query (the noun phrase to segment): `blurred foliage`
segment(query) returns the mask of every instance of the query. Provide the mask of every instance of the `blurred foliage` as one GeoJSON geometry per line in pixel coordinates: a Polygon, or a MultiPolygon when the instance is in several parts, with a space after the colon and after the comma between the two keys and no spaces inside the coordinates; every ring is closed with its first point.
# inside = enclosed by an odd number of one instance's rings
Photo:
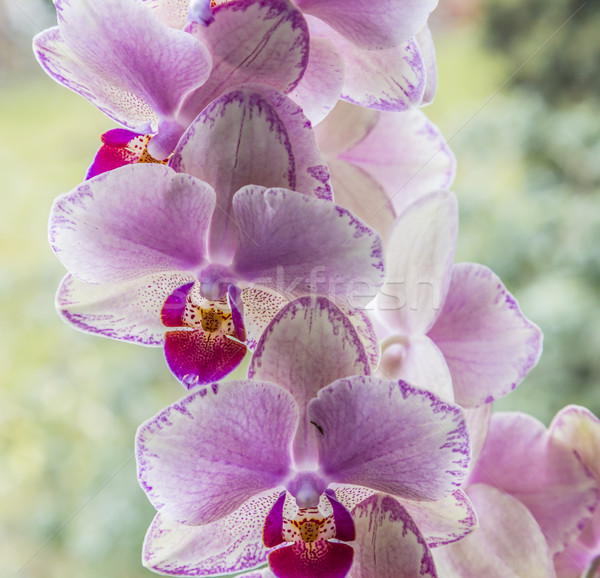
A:
{"type": "Polygon", "coordinates": [[[489,46],[505,55],[513,63],[528,63],[515,74],[514,82],[534,90],[551,103],[579,102],[588,98],[600,96],[600,76],[597,71],[600,60],[600,3],[580,0],[532,0],[525,2],[514,0],[484,0],[482,4],[484,28],[483,35],[489,46]]]}

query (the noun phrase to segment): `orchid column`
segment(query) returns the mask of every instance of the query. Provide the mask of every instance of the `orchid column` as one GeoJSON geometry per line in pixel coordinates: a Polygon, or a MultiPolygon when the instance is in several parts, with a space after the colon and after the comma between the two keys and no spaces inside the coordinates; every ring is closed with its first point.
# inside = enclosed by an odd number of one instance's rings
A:
{"type": "MultiPolygon", "coordinates": [[[[527,501],[517,489],[504,488],[484,476],[498,450],[503,420],[490,420],[491,402],[515,388],[540,357],[542,336],[493,272],[478,264],[453,264],[458,224],[457,198],[449,190],[455,174],[455,159],[440,132],[418,108],[432,101],[437,85],[434,49],[427,21],[435,0],[104,0],[55,0],[59,25],[36,36],[33,47],[42,66],[56,80],[86,98],[120,125],[105,133],[84,181],[55,201],[50,218],[50,245],[68,271],[57,293],[57,309],[65,321],[80,331],[163,349],[166,363],[187,394],[139,427],[136,442],[139,482],[158,512],[143,544],[143,565],[159,573],[178,576],[376,577],[451,576],[502,576],[498,568],[482,566],[473,549],[489,547],[489,527],[508,532],[507,519],[519,526],[519,506],[544,577],[554,573],[553,558],[580,537],[575,529],[589,521],[598,502],[599,482],[576,457],[568,427],[560,451],[540,452],[540,494],[527,501]],[[247,379],[226,379],[248,357],[247,379]],[[544,517],[540,495],[553,499],[552,515],[544,517]],[[502,518],[494,507],[522,500],[502,518]],[[563,479],[547,472],[562,463],[569,472],[563,479]]],[[[528,566],[508,549],[507,559],[517,576],[528,566]]]]}

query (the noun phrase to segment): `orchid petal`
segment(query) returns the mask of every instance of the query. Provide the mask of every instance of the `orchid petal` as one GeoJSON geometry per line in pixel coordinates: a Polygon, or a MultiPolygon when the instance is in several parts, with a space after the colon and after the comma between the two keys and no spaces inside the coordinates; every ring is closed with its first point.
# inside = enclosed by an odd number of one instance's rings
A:
{"type": "Polygon", "coordinates": [[[212,523],[200,526],[189,526],[172,521],[160,514],[155,517],[148,531],[144,542],[142,560],[145,567],[162,574],[180,576],[220,576],[254,569],[264,565],[267,558],[267,551],[262,542],[262,530],[265,517],[277,497],[278,492],[269,492],[248,500],[232,513],[225,517],[212,523]]]}
{"type": "Polygon", "coordinates": [[[554,439],[540,422],[528,415],[517,413],[494,413],[492,417],[484,447],[469,479],[470,484],[482,482],[497,488],[521,501],[531,512],[540,526],[553,553],[559,551],[575,537],[584,523],[589,519],[597,504],[600,493],[597,482],[572,451],[554,439]]]}
{"type": "Polygon", "coordinates": [[[205,82],[210,72],[211,54],[197,39],[181,30],[176,30],[165,25],[142,3],[131,0],[106,0],[100,3],[89,0],[75,2],[55,1],[60,27],[43,32],[34,39],[35,52],[42,66],[54,79],[82,95],[116,121],[132,128],[147,127],[143,132],[148,132],[149,123],[155,124],[156,115],[161,118],[173,117],[185,95],[205,82]]]}
{"type": "Polygon", "coordinates": [[[294,89],[304,74],[309,58],[309,34],[307,25],[300,11],[286,0],[263,0],[259,2],[248,0],[218,3],[213,9],[213,20],[209,26],[198,24],[190,26],[187,31],[202,41],[208,48],[213,60],[213,66],[209,79],[183,104],[183,114],[192,119],[212,101],[231,88],[251,83],[266,84],[284,92],[294,89]]]}
{"type": "Polygon", "coordinates": [[[340,96],[344,82],[344,65],[342,57],[331,42],[326,39],[312,36],[310,42],[310,55],[305,73],[297,86],[287,95],[293,100],[300,105],[304,113],[314,125],[322,121],[334,107],[340,96]]]}
{"type": "Polygon", "coordinates": [[[214,206],[214,191],[206,184],[188,175],[177,174],[168,167],[154,164],[125,165],[89,180],[56,200],[51,213],[49,231],[50,242],[59,259],[76,278],[91,283],[118,283],[160,272],[198,269],[205,261],[205,234],[214,206]]]}
{"type": "Polygon", "coordinates": [[[278,311],[289,302],[288,298],[274,290],[271,290],[264,287],[247,287],[242,290],[242,300],[244,308],[244,323],[247,335],[246,344],[249,350],[253,351],[256,347],[259,339],[266,328],[278,311]]]}
{"type": "Polygon", "coordinates": [[[427,336],[417,335],[408,340],[402,337],[385,339],[382,345],[383,349],[381,363],[379,369],[379,374],[386,379],[401,379],[409,383],[430,391],[445,401],[454,402],[454,395],[451,376],[443,355],[436,345],[427,336]]]}
{"type": "Polygon", "coordinates": [[[174,273],[147,275],[128,283],[116,284],[90,284],[79,281],[71,275],[66,275],[59,288],[56,299],[56,308],[63,319],[78,330],[115,339],[151,346],[163,346],[165,327],[161,322],[161,310],[167,297],[179,286],[195,281],[191,274],[174,273]]]}
{"type": "Polygon", "coordinates": [[[429,335],[444,354],[451,372],[457,403],[467,407],[474,407],[491,401],[507,394],[515,388],[537,362],[542,352],[542,334],[539,328],[524,316],[514,298],[506,289],[498,277],[487,267],[474,264],[461,264],[454,266],[448,294],[438,318],[429,335]]]}
{"type": "Polygon", "coordinates": [[[285,187],[310,195],[331,199],[328,170],[318,150],[310,125],[299,107],[282,94],[268,87],[246,86],[231,91],[211,103],[197,118],[182,138],[169,164],[177,171],[188,173],[210,184],[217,192],[217,207],[211,224],[209,250],[212,258],[230,259],[234,251],[236,224],[232,214],[232,196],[243,186],[253,184],[268,187],[285,187]]]}
{"type": "Polygon", "coordinates": [[[239,227],[238,247],[233,262],[236,273],[247,280],[297,296],[305,294],[320,294],[350,302],[356,307],[364,306],[371,300],[382,277],[381,241],[378,235],[344,209],[326,201],[282,189],[271,189],[249,186],[239,191],[234,198],[234,210],[239,227]]]}
{"type": "Polygon", "coordinates": [[[403,382],[391,382],[372,377],[358,376],[339,380],[319,391],[318,397],[310,402],[308,408],[309,419],[319,431],[319,461],[324,475],[332,482],[363,486],[409,499],[420,500],[440,499],[454,492],[466,475],[469,464],[469,448],[464,417],[460,408],[443,402],[429,392],[415,388],[403,382]]]}
{"type": "Polygon", "coordinates": [[[144,149],[144,135],[124,129],[117,128],[108,131],[101,135],[102,144],[86,174],[86,180],[124,165],[138,162],[144,149]]]}
{"type": "Polygon", "coordinates": [[[432,103],[436,94],[438,81],[436,55],[434,41],[429,26],[426,25],[416,34],[415,39],[420,47],[421,56],[425,66],[426,74],[426,86],[421,105],[422,106],[432,103]]]}
{"type": "Polygon", "coordinates": [[[482,450],[489,428],[492,412],[492,403],[475,408],[465,409],[465,414],[467,419],[467,423],[472,451],[472,459],[475,464],[482,450]]]}
{"type": "Polygon", "coordinates": [[[425,24],[430,13],[437,4],[437,0],[376,0],[294,0],[296,4],[305,12],[322,20],[353,43],[368,49],[379,49],[398,45],[418,32],[425,24]]]}
{"type": "Polygon", "coordinates": [[[244,359],[246,352],[246,345],[221,333],[214,334],[198,330],[186,331],[166,331],[165,338],[165,356],[169,369],[182,384],[189,389],[199,384],[205,384],[220,380],[236,368],[244,359]]]}
{"type": "Polygon", "coordinates": [[[518,500],[494,488],[481,484],[468,487],[467,492],[477,511],[480,524],[479,528],[464,539],[433,551],[437,566],[442,576],[459,576],[463,578],[518,578],[522,577],[551,578],[555,576],[550,552],[543,535],[533,516],[518,500]]]}
{"type": "Polygon", "coordinates": [[[274,384],[249,381],[233,381],[200,388],[187,397],[170,406],[140,426],[136,440],[139,482],[157,510],[174,521],[193,525],[214,522],[232,513],[246,501],[265,491],[275,489],[283,483],[290,469],[290,445],[298,422],[298,409],[291,395],[274,384]]]}
{"type": "Polygon", "coordinates": [[[440,192],[428,195],[410,205],[399,217],[387,241],[386,264],[386,281],[378,297],[379,309],[387,324],[405,335],[425,334],[435,322],[445,301],[451,278],[458,226],[457,201],[454,193],[440,192]]]}
{"type": "Polygon", "coordinates": [[[292,394],[299,406],[301,418],[294,442],[294,455],[297,463],[315,461],[317,454],[315,434],[316,430],[309,422],[306,408],[311,399],[317,396],[319,390],[339,378],[353,375],[370,373],[370,364],[360,340],[350,321],[335,305],[325,298],[303,297],[292,302],[279,312],[265,330],[254,353],[248,371],[248,377],[280,384],[292,394]]]}
{"type": "MultiPolygon", "coordinates": [[[[166,25],[172,28],[181,29],[186,25],[190,0],[142,0],[153,12],[158,19],[166,25]]],[[[200,0],[209,4],[211,0],[200,0]]]]}
{"type": "Polygon", "coordinates": [[[340,159],[329,159],[328,164],[331,174],[332,182],[336,203],[348,209],[380,234],[384,239],[394,224],[395,212],[384,188],[366,171],[359,167],[340,159]]]}
{"type": "Polygon", "coordinates": [[[464,491],[459,489],[449,496],[440,500],[428,502],[416,502],[408,500],[398,500],[415,522],[430,548],[442,546],[462,539],[476,529],[478,524],[476,513],[473,506],[464,491]]]}
{"type": "Polygon", "coordinates": [[[345,80],[341,98],[352,103],[381,111],[400,112],[421,104],[426,86],[426,71],[418,43],[412,39],[398,46],[384,50],[366,50],[355,47],[337,37],[335,43],[344,56],[345,72],[345,80]]]}
{"type": "Polygon", "coordinates": [[[600,420],[585,407],[570,405],[558,412],[550,426],[550,432],[553,438],[567,447],[575,451],[580,460],[588,467],[600,483],[600,420]]]}
{"type": "Polygon", "coordinates": [[[357,541],[353,544],[355,551],[355,561],[348,578],[376,577],[381,578],[411,578],[418,576],[437,578],[434,561],[430,551],[420,530],[404,507],[392,497],[381,493],[377,493],[359,504],[353,509],[352,514],[357,530],[357,541]]]}
{"type": "Polygon", "coordinates": [[[324,577],[331,578],[345,578],[352,565],[354,552],[352,547],[342,543],[321,540],[308,544],[302,541],[295,542],[288,546],[284,546],[270,552],[268,559],[270,567],[278,578],[320,578],[324,577]]]}
{"type": "MultiPolygon", "coordinates": [[[[430,192],[449,189],[454,179],[456,171],[456,160],[439,129],[418,108],[400,113],[379,113],[375,124],[365,137],[340,155],[341,158],[364,170],[380,183],[386,191],[397,215],[402,213],[410,203],[430,192]]],[[[371,214],[366,218],[369,222],[373,213],[379,209],[379,204],[371,207],[371,214]]]]}

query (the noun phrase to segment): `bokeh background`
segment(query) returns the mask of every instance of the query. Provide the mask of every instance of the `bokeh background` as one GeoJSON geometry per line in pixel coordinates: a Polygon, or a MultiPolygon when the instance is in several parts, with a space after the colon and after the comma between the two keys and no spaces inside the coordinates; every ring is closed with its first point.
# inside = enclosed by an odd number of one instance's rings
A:
{"type": "MultiPolygon", "coordinates": [[[[56,22],[51,3],[40,0],[0,0],[0,369],[0,576],[82,578],[153,576],[140,565],[141,542],[154,512],[136,483],[133,438],[138,424],[185,393],[165,369],[161,352],[80,334],[64,325],[54,312],[53,296],[64,271],[47,246],[46,225],[52,199],[79,184],[97,147],[99,135],[114,125],[84,100],[50,81],[37,66],[30,50],[31,36],[56,22]]],[[[460,201],[461,224],[457,259],[482,262],[496,271],[519,300],[524,312],[541,326],[546,336],[543,359],[516,391],[496,404],[496,409],[528,411],[547,424],[558,409],[569,403],[583,404],[600,414],[600,73],[600,3],[565,0],[441,0],[432,22],[438,50],[439,88],[436,102],[426,111],[444,132],[458,159],[458,175],[454,187],[460,201]]]]}

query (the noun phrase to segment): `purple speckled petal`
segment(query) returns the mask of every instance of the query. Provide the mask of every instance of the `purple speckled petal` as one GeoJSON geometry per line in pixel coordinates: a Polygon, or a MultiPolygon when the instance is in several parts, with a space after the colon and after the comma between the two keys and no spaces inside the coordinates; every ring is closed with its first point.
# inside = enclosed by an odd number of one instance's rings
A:
{"type": "Polygon", "coordinates": [[[435,322],[445,301],[451,278],[458,226],[458,210],[456,196],[448,191],[430,194],[411,204],[399,217],[387,240],[386,263],[386,281],[378,296],[378,301],[381,317],[387,325],[406,336],[426,333],[435,322]]]}
{"type": "Polygon", "coordinates": [[[61,317],[69,324],[80,331],[149,346],[163,346],[165,327],[161,322],[161,310],[167,297],[178,287],[195,279],[192,275],[176,272],[146,276],[127,283],[98,285],[81,282],[69,274],[65,276],[59,288],[56,298],[56,308],[61,317]]]}
{"type": "Polygon", "coordinates": [[[150,123],[156,126],[157,118],[173,118],[184,96],[205,82],[210,72],[211,57],[206,47],[190,34],[166,26],[142,3],[131,0],[106,0],[102,2],[81,0],[77,2],[55,2],[60,26],[43,32],[34,39],[34,50],[42,66],[54,79],[83,96],[119,123],[135,128],[146,127],[140,132],[149,132],[150,123]]]}
{"type": "Polygon", "coordinates": [[[469,446],[464,415],[459,407],[445,403],[432,394],[401,382],[391,382],[372,377],[357,376],[340,380],[321,390],[308,406],[309,419],[319,431],[319,460],[323,474],[330,482],[363,486],[409,499],[420,500],[440,499],[453,493],[466,476],[469,465],[469,446]]]}
{"type": "Polygon", "coordinates": [[[430,13],[437,4],[437,0],[300,0],[294,0],[295,4],[299,6],[303,11],[324,21],[355,44],[364,48],[378,49],[395,46],[415,35],[425,24],[430,13]]]}
{"type": "Polygon", "coordinates": [[[242,289],[241,297],[244,309],[244,323],[246,331],[246,344],[249,350],[253,351],[256,347],[259,339],[270,322],[280,309],[286,305],[290,300],[285,296],[273,290],[255,286],[242,289]]]}
{"type": "MultiPolygon", "coordinates": [[[[158,19],[166,25],[172,28],[181,29],[185,27],[188,17],[188,11],[190,4],[190,0],[141,0],[144,4],[150,8],[158,19]]],[[[200,0],[198,1],[210,4],[210,0],[200,0]]]]}
{"type": "Polygon", "coordinates": [[[235,196],[233,202],[240,235],[233,265],[237,274],[249,281],[273,288],[283,293],[297,296],[321,294],[359,308],[372,300],[383,276],[380,237],[346,210],[327,201],[290,191],[249,186],[239,191],[235,196]]]}
{"type": "Polygon", "coordinates": [[[310,124],[298,106],[282,94],[268,87],[252,85],[238,88],[229,92],[213,102],[200,114],[182,138],[169,164],[177,171],[190,174],[212,185],[217,193],[217,207],[211,226],[209,241],[209,250],[212,258],[230,259],[235,248],[237,226],[232,214],[232,198],[238,189],[250,184],[268,187],[282,187],[326,199],[331,199],[328,170],[317,146],[310,124]]]}
{"type": "Polygon", "coordinates": [[[401,379],[411,384],[430,391],[445,401],[454,402],[454,396],[451,375],[443,355],[436,345],[427,336],[415,335],[409,340],[401,336],[387,338],[382,343],[382,357],[378,371],[380,376],[386,379],[401,379]]]}
{"type": "Polygon", "coordinates": [[[576,537],[592,514],[597,505],[600,494],[598,483],[571,449],[554,439],[542,424],[531,416],[518,413],[494,413],[491,419],[489,431],[479,458],[468,480],[469,484],[486,483],[520,500],[531,512],[540,526],[553,553],[557,552],[576,537]]]}
{"type": "Polygon", "coordinates": [[[124,166],[94,178],[80,185],[73,191],[58,198],[52,208],[49,227],[50,242],[59,259],[76,278],[91,283],[118,283],[160,272],[196,270],[205,262],[205,236],[215,203],[214,191],[206,184],[188,175],[178,174],[166,166],[154,164],[137,164],[124,166]]]}
{"type": "Polygon", "coordinates": [[[188,31],[202,41],[208,48],[212,57],[213,65],[209,79],[184,102],[181,113],[191,120],[199,114],[208,104],[233,87],[253,83],[266,84],[284,92],[289,92],[298,84],[308,64],[309,56],[309,37],[308,26],[301,13],[293,4],[285,0],[262,0],[258,2],[251,0],[235,0],[219,3],[213,9],[214,20],[207,26],[196,24],[188,27],[188,31]]]}
{"type": "Polygon", "coordinates": [[[344,81],[344,65],[342,57],[331,42],[326,39],[312,36],[310,42],[310,55],[307,68],[299,84],[287,95],[302,107],[304,113],[314,126],[323,120],[334,107],[340,96],[344,81]]]}
{"type": "Polygon", "coordinates": [[[253,381],[232,381],[201,388],[164,410],[140,426],[136,439],[136,450],[139,481],[151,502],[165,516],[181,523],[194,525],[214,522],[232,513],[246,501],[265,491],[277,488],[288,476],[290,465],[289,447],[298,422],[298,408],[291,395],[277,385],[253,381]]]}
{"type": "Polygon", "coordinates": [[[445,499],[428,502],[419,502],[398,499],[401,504],[411,516],[430,547],[437,547],[460,540],[477,528],[477,517],[473,506],[463,490],[459,489],[445,499]]]}
{"type": "Polygon", "coordinates": [[[400,112],[421,104],[426,86],[426,70],[418,43],[413,39],[393,48],[382,50],[366,50],[358,48],[338,37],[334,41],[338,49],[344,55],[345,80],[341,98],[354,104],[382,111],[400,112]]]}
{"type": "Polygon", "coordinates": [[[267,550],[263,544],[262,535],[263,524],[269,510],[277,497],[277,492],[266,493],[247,501],[231,514],[215,522],[200,526],[183,525],[168,519],[158,513],[148,530],[144,543],[142,560],[145,567],[162,574],[178,576],[217,576],[251,570],[266,564],[267,550]]]}
{"type": "Polygon", "coordinates": [[[306,411],[307,405],[317,394],[320,389],[340,378],[353,375],[370,373],[370,364],[361,342],[349,319],[332,303],[325,298],[303,297],[289,304],[276,315],[264,332],[253,355],[248,371],[248,377],[280,384],[292,394],[299,405],[301,418],[294,442],[294,455],[297,467],[305,462],[315,462],[317,455],[316,438],[317,430],[309,421],[306,411]]]}
{"type": "Polygon", "coordinates": [[[335,491],[331,489],[327,489],[324,493],[332,508],[333,512],[335,527],[335,539],[343,541],[354,541],[356,538],[356,532],[354,523],[350,512],[336,499],[335,491]]]}
{"type": "Polygon", "coordinates": [[[501,397],[513,390],[536,364],[542,352],[542,334],[539,328],[523,315],[515,299],[506,289],[498,277],[489,269],[481,265],[464,263],[454,266],[446,300],[435,324],[428,335],[438,346],[443,353],[450,369],[457,403],[467,407],[475,407],[501,397]]]}
{"type": "Polygon", "coordinates": [[[441,576],[459,576],[463,578],[509,578],[526,577],[555,578],[551,555],[543,535],[533,516],[518,500],[494,488],[481,484],[468,487],[467,492],[474,505],[479,518],[479,528],[464,539],[447,546],[434,549],[433,554],[441,576]]]}
{"type": "MultiPolygon", "coordinates": [[[[454,179],[456,171],[456,160],[439,129],[418,108],[400,114],[380,112],[373,127],[364,138],[340,154],[340,158],[364,170],[380,183],[387,193],[396,213],[400,214],[412,202],[430,192],[449,189],[454,179]]],[[[357,108],[348,103],[339,104],[341,111],[338,122],[344,122],[344,116],[355,117],[357,113],[351,115],[349,110],[357,108]]],[[[366,218],[369,223],[380,209],[381,205],[374,205],[366,218]]],[[[365,109],[363,117],[369,113],[365,109]]]]}
{"type": "Polygon", "coordinates": [[[165,336],[164,351],[167,364],[171,372],[186,388],[190,389],[200,384],[207,384],[221,379],[233,371],[243,360],[247,350],[245,345],[222,333],[211,333],[200,330],[175,330],[166,332],[165,336]]]}
{"type": "Polygon", "coordinates": [[[422,106],[432,103],[437,91],[438,80],[436,56],[434,41],[429,26],[426,25],[416,34],[415,39],[419,46],[426,73],[426,86],[421,105],[422,106]]]}
{"type": "Polygon", "coordinates": [[[355,551],[355,560],[349,578],[377,577],[402,578],[422,577],[437,578],[433,557],[417,525],[403,506],[391,496],[378,493],[358,504],[353,510],[352,515],[357,529],[357,541],[353,544],[355,551]]]}
{"type": "Polygon", "coordinates": [[[135,132],[124,129],[112,129],[101,135],[101,140],[102,144],[86,174],[86,180],[103,173],[127,164],[132,164],[138,162],[144,149],[144,144],[145,136],[135,132]]]}

